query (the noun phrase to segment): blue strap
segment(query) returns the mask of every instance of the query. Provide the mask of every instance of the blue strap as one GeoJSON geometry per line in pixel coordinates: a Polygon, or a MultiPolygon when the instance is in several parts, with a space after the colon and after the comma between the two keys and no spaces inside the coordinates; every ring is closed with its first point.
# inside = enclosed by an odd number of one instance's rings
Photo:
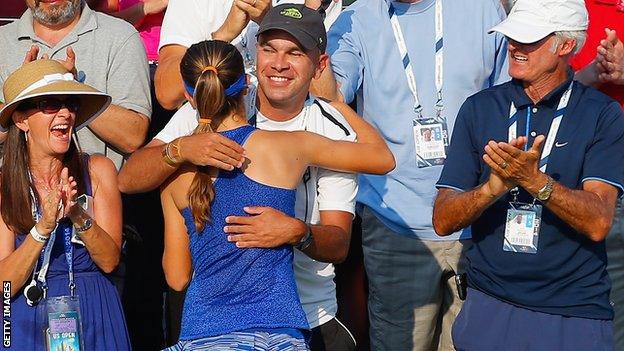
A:
{"type": "Polygon", "coordinates": [[[83,169],[83,174],[85,186],[86,195],[92,196],[92,186],[89,169],[90,156],[87,154],[81,154],[84,168],[83,169]]]}

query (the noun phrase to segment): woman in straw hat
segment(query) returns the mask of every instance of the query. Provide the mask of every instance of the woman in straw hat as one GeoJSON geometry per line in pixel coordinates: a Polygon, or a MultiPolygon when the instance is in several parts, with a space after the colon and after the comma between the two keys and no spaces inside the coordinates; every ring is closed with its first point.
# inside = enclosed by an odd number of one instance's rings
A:
{"type": "Polygon", "coordinates": [[[0,111],[0,128],[8,133],[2,162],[0,200],[0,280],[9,282],[11,298],[11,346],[21,351],[52,349],[109,350],[130,350],[129,340],[119,298],[113,284],[105,275],[116,268],[120,255],[121,233],[121,203],[114,164],[103,156],[88,156],[81,153],[73,134],[100,114],[110,103],[111,97],[77,81],[59,62],[52,60],[37,60],[24,65],[8,77],[3,88],[6,104],[0,111]]]}

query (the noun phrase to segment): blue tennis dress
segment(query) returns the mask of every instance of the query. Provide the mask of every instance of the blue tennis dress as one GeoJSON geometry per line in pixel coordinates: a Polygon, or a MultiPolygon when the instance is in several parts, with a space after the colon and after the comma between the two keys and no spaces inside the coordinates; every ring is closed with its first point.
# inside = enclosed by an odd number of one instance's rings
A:
{"type": "MultiPolygon", "coordinates": [[[[201,233],[197,233],[192,214],[189,208],[183,209],[183,214],[189,235],[194,275],[187,291],[184,305],[180,339],[182,343],[195,340],[239,332],[279,334],[302,338],[302,331],[309,327],[297,293],[292,264],[293,260],[292,246],[286,245],[271,249],[242,249],[228,241],[223,229],[226,217],[231,215],[246,216],[243,207],[248,206],[268,206],[281,211],[290,216],[294,216],[295,190],[278,188],[261,184],[249,178],[239,169],[231,171],[220,171],[214,185],[216,196],[211,205],[211,220],[201,233]]],[[[223,135],[242,145],[256,129],[250,125],[223,132],[223,135]]]]}
{"type": "MultiPolygon", "coordinates": [[[[83,338],[85,350],[105,351],[116,350],[120,351],[131,350],[129,338],[120,300],[114,285],[99,269],[93,261],[85,247],[78,244],[73,244],[73,263],[76,287],[75,294],[79,296],[83,338]]],[[[11,349],[23,351],[43,351],[45,343],[43,335],[44,323],[47,317],[45,313],[45,304],[42,300],[36,307],[29,307],[21,290],[11,301],[11,349]]],[[[52,249],[49,269],[47,275],[48,297],[69,295],[68,265],[65,257],[63,237],[63,226],[71,225],[70,221],[64,220],[59,224],[52,249]]],[[[16,247],[22,244],[27,235],[17,235],[15,242],[16,247]]],[[[25,286],[31,282],[29,278],[25,286]]]]}

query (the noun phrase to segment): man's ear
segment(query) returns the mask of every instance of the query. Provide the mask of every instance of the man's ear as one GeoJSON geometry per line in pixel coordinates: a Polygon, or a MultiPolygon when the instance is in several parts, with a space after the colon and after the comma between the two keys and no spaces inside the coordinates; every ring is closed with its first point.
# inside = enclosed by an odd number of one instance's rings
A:
{"type": "Polygon", "coordinates": [[[561,50],[559,52],[559,56],[565,56],[572,53],[573,52],[577,42],[575,39],[566,39],[561,46],[561,50]]]}
{"type": "Polygon", "coordinates": [[[324,53],[319,56],[319,58],[318,65],[316,69],[314,79],[319,79],[322,73],[327,67],[329,63],[329,55],[328,55],[324,53]]]}

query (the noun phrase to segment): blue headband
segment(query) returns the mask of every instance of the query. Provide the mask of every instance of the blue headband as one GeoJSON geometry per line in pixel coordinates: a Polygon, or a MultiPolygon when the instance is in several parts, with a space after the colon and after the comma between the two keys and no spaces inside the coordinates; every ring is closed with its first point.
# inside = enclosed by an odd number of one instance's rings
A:
{"type": "Polygon", "coordinates": [[[243,72],[239,77],[234,83],[227,88],[225,90],[225,95],[228,96],[235,96],[239,94],[241,92],[248,87],[247,82],[246,76],[243,72]]]}
{"type": "MultiPolygon", "coordinates": [[[[246,78],[246,74],[241,74],[237,80],[231,85],[225,89],[225,95],[230,97],[238,95],[242,91],[248,87],[246,78]]],[[[186,92],[190,95],[194,97],[195,95],[195,89],[185,82],[184,85],[186,92]]]]}

